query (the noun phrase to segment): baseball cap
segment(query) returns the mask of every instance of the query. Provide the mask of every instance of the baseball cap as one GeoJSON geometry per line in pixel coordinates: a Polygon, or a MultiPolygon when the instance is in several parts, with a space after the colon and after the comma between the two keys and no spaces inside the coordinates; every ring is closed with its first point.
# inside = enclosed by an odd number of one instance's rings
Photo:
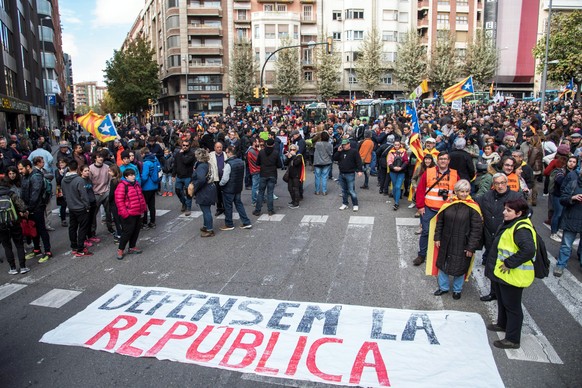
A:
{"type": "Polygon", "coordinates": [[[427,142],[435,142],[436,144],[436,139],[435,139],[431,137],[428,138],[424,141],[427,142]]]}
{"type": "Polygon", "coordinates": [[[342,145],[349,144],[349,140],[347,139],[343,139],[341,143],[342,145]]]}

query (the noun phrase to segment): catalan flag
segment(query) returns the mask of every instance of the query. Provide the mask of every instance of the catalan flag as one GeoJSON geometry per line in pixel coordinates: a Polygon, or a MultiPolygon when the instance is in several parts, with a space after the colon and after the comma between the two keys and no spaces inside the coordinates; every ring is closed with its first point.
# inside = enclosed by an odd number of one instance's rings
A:
{"type": "Polygon", "coordinates": [[[421,97],[421,95],[428,92],[428,80],[424,79],[421,83],[410,95],[410,99],[414,100],[415,99],[421,97]]]}
{"type": "Polygon", "coordinates": [[[464,79],[458,83],[446,89],[443,94],[444,101],[447,103],[461,98],[470,95],[474,93],[473,83],[472,76],[468,76],[468,77],[464,79]]]}
{"type": "Polygon", "coordinates": [[[489,95],[491,99],[494,95],[494,81],[492,81],[491,84],[489,91],[489,95]]]}
{"type": "Polygon", "coordinates": [[[412,134],[409,143],[409,147],[416,157],[417,161],[422,160],[423,156],[422,150],[422,146],[420,138],[420,129],[418,120],[418,116],[416,106],[412,106],[406,105],[406,113],[410,118],[412,126],[412,134]]]}
{"type": "Polygon", "coordinates": [[[560,98],[567,96],[565,95],[574,91],[574,78],[572,77],[569,82],[566,86],[564,90],[561,92],[559,98],[560,98]]]}
{"type": "Polygon", "coordinates": [[[116,139],[118,135],[110,113],[105,116],[99,115],[90,110],[87,114],[76,118],[76,121],[99,141],[104,142],[110,141],[116,139]]]}

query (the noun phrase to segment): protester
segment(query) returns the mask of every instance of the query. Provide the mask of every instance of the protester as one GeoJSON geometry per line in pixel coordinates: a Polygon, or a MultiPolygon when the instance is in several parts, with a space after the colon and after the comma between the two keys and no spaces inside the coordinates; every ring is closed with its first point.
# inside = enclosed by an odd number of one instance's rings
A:
{"type": "Polygon", "coordinates": [[[269,217],[275,213],[273,201],[274,197],[274,188],[277,182],[277,168],[282,167],[278,151],[274,149],[275,141],[272,139],[268,139],[265,143],[265,148],[260,150],[255,164],[260,167],[260,179],[257,199],[253,215],[260,216],[266,189],[266,199],[269,217]]]}
{"type": "Polygon", "coordinates": [[[333,148],[328,132],[322,131],[319,141],[315,143],[314,160],[314,170],[315,180],[314,184],[315,188],[315,195],[327,195],[327,181],[332,166],[333,148]]]}
{"type": "Polygon", "coordinates": [[[225,211],[225,225],[219,229],[225,231],[234,230],[234,225],[232,217],[233,213],[233,204],[236,209],[242,223],[241,228],[246,229],[252,228],[251,222],[247,215],[241,199],[241,195],[243,187],[245,168],[245,164],[236,154],[236,148],[232,146],[227,146],[226,153],[227,158],[220,184],[222,188],[225,211]]]}
{"type": "Polygon", "coordinates": [[[72,159],[68,164],[67,172],[62,180],[61,187],[65,199],[69,208],[69,224],[68,228],[70,244],[72,251],[72,255],[76,257],[84,257],[93,255],[85,245],[91,225],[91,203],[88,190],[86,188],[86,181],[77,173],[80,171],[88,171],[88,166],[83,166],[79,167],[76,159],[72,159]]]}
{"type": "Polygon", "coordinates": [[[203,226],[201,229],[201,237],[212,237],[216,234],[213,229],[213,219],[211,210],[211,206],[217,204],[217,195],[216,186],[214,183],[214,175],[212,170],[212,166],[209,162],[210,158],[208,151],[203,148],[196,149],[195,156],[197,161],[194,169],[194,173],[192,177],[192,182],[194,186],[194,197],[202,212],[203,218],[203,226]]]}
{"type": "MultiPolygon", "coordinates": [[[[562,221],[563,233],[557,263],[552,274],[556,277],[561,277],[571,255],[573,243],[577,235],[582,233],[582,176],[574,171],[571,171],[562,184],[563,189],[560,198],[560,203],[563,207],[562,221]]],[[[577,255],[581,270],[582,268],[582,249],[579,244],[577,251],[577,255]]]]}
{"type": "Polygon", "coordinates": [[[141,254],[142,250],[136,247],[137,242],[141,228],[141,219],[147,208],[139,182],[137,180],[135,171],[131,168],[126,168],[123,174],[123,178],[120,182],[115,190],[115,203],[121,220],[122,232],[117,251],[117,260],[123,260],[125,248],[129,244],[127,254],[141,254]]]}
{"type": "Polygon", "coordinates": [[[26,264],[23,234],[19,219],[27,215],[26,205],[15,192],[11,191],[11,181],[7,176],[0,180],[0,202],[5,202],[9,208],[5,224],[0,224],[0,243],[2,244],[7,261],[10,267],[8,274],[13,275],[24,274],[30,271],[26,264]],[[18,259],[19,269],[16,268],[16,263],[13,248],[13,243],[16,250],[16,255],[18,259]]]}
{"type": "Polygon", "coordinates": [[[357,194],[355,190],[355,178],[356,172],[359,178],[362,174],[362,160],[357,150],[351,148],[351,142],[347,139],[343,139],[337,153],[334,155],[333,160],[338,162],[339,172],[339,182],[342,189],[342,204],[339,209],[344,210],[349,208],[348,195],[351,199],[354,213],[359,210],[359,206],[357,194]]]}
{"type": "Polygon", "coordinates": [[[288,190],[291,197],[291,201],[288,208],[295,209],[299,208],[299,203],[301,199],[300,186],[305,178],[305,166],[303,156],[304,155],[298,154],[299,148],[297,144],[291,144],[289,147],[289,151],[286,155],[286,160],[285,162],[288,166],[288,170],[286,173],[288,181],[288,190]]]}
{"type": "Polygon", "coordinates": [[[143,158],[143,167],[141,175],[142,192],[147,205],[148,210],[144,213],[142,223],[142,228],[147,229],[156,229],[156,193],[158,189],[159,179],[159,174],[161,170],[161,166],[155,154],[150,152],[148,148],[144,147],[140,152],[143,158]],[[148,212],[149,214],[149,223],[148,220],[148,212]]]}
{"type": "Polygon", "coordinates": [[[408,166],[408,155],[406,151],[402,146],[400,141],[395,141],[393,147],[389,152],[387,158],[387,165],[390,171],[390,179],[392,183],[392,192],[394,200],[393,210],[396,211],[399,209],[399,203],[401,198],[402,186],[405,178],[405,174],[408,166]]]}
{"type": "Polygon", "coordinates": [[[178,151],[174,154],[175,161],[172,172],[172,177],[176,194],[182,205],[181,212],[185,212],[185,216],[190,216],[192,205],[192,198],[187,195],[186,190],[191,180],[194,164],[196,160],[194,152],[189,141],[183,140],[178,151]]]}

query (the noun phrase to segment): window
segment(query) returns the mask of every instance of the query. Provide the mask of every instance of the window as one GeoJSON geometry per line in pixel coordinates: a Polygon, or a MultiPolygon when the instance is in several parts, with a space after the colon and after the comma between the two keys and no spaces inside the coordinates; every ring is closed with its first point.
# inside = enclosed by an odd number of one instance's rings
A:
{"type": "Polygon", "coordinates": [[[364,17],[364,10],[356,9],[347,9],[345,12],[346,19],[363,19],[364,17]]]}
{"type": "Polygon", "coordinates": [[[177,15],[173,15],[175,16],[169,16],[166,20],[166,27],[168,28],[172,28],[179,27],[179,16],[177,15]]]}
{"type": "Polygon", "coordinates": [[[466,55],[466,49],[464,48],[457,48],[456,50],[456,54],[459,59],[465,59],[466,55]]]}
{"type": "Polygon", "coordinates": [[[356,84],[358,82],[357,79],[355,72],[353,72],[350,70],[348,70],[348,83],[351,84],[356,84]]]}
{"type": "Polygon", "coordinates": [[[391,85],[392,83],[392,74],[390,73],[386,73],[381,76],[380,81],[382,84],[391,85]]]}
{"type": "Polygon", "coordinates": [[[400,22],[407,23],[409,18],[409,14],[406,12],[400,12],[398,16],[398,21],[400,22]]]}
{"type": "Polygon", "coordinates": [[[286,24],[282,24],[278,25],[278,35],[279,39],[281,39],[289,36],[289,26],[286,24]]]}
{"type": "Polygon", "coordinates": [[[199,27],[203,25],[202,21],[200,20],[202,19],[190,19],[190,22],[192,26],[199,27]]]}
{"type": "Polygon", "coordinates": [[[179,7],[179,0],[168,0],[168,8],[177,7],[179,7]]]}
{"type": "Polygon", "coordinates": [[[205,62],[207,66],[221,66],[222,64],[222,58],[218,57],[216,58],[207,58],[205,62]]]}
{"type": "Polygon", "coordinates": [[[260,61],[260,52],[261,51],[257,50],[255,52],[255,59],[257,62],[258,64],[260,61]]]}
{"type": "Polygon", "coordinates": [[[265,39],[275,39],[276,37],[276,33],[275,29],[276,29],[274,24],[266,24],[265,27],[265,39]]]}
{"type": "Polygon", "coordinates": [[[341,41],[341,32],[333,32],[332,34],[333,40],[340,41],[341,41]]]}
{"type": "Polygon", "coordinates": [[[398,42],[403,42],[407,39],[406,38],[407,33],[405,32],[399,32],[398,35],[398,42]]]}
{"type": "Polygon", "coordinates": [[[437,30],[437,39],[449,39],[450,33],[450,31],[448,30],[437,30]]]}
{"type": "Polygon", "coordinates": [[[332,20],[341,20],[342,18],[341,19],[342,12],[338,10],[334,10],[333,12],[332,10],[332,20]]]}
{"type": "Polygon", "coordinates": [[[237,28],[236,31],[236,35],[239,40],[241,40],[247,38],[247,29],[241,28],[237,28]]]}
{"type": "Polygon", "coordinates": [[[450,1],[448,0],[438,0],[438,5],[450,6],[450,1]]]}
{"type": "Polygon", "coordinates": [[[303,64],[305,65],[309,65],[313,64],[313,50],[310,48],[308,48],[303,50],[303,64]]]}
{"type": "Polygon", "coordinates": [[[283,4],[277,4],[277,8],[276,6],[277,12],[286,12],[287,10],[287,6],[283,4]]]}
{"type": "Polygon", "coordinates": [[[438,13],[437,16],[437,24],[445,25],[449,25],[449,14],[445,13],[438,13]]]}
{"type": "Polygon", "coordinates": [[[293,37],[294,39],[298,39],[299,38],[299,34],[298,29],[299,31],[299,26],[295,25],[293,27],[293,37]]]}
{"type": "Polygon", "coordinates": [[[468,24],[468,16],[456,16],[456,23],[459,24],[465,25],[468,24]]]}
{"type": "Polygon", "coordinates": [[[468,6],[468,0],[457,0],[456,2],[457,6],[468,6]]]}
{"type": "Polygon", "coordinates": [[[384,52],[382,55],[385,62],[394,62],[396,61],[397,53],[395,52],[384,52]]]}
{"type": "Polygon", "coordinates": [[[312,82],[313,80],[313,72],[309,71],[305,71],[307,72],[304,72],[304,80],[308,82],[312,82]]]}
{"type": "Polygon", "coordinates": [[[218,75],[198,75],[196,76],[190,76],[188,79],[188,91],[214,91],[222,89],[222,76],[218,75]]]}
{"type": "Polygon", "coordinates": [[[254,36],[255,39],[260,39],[260,29],[258,25],[255,25],[255,29],[254,36]]]}
{"type": "Polygon", "coordinates": [[[398,11],[394,10],[383,10],[383,20],[390,21],[398,21],[398,11]]]}
{"type": "Polygon", "coordinates": [[[303,8],[303,20],[305,20],[309,21],[314,20],[313,9],[312,5],[304,5],[303,8]]]}
{"type": "Polygon", "coordinates": [[[168,57],[167,63],[167,67],[169,68],[173,67],[177,67],[181,66],[181,56],[179,55],[172,55],[168,57]]]}
{"type": "Polygon", "coordinates": [[[16,89],[15,84],[16,78],[16,74],[11,70],[7,67],[4,67],[5,78],[6,94],[9,96],[15,97],[15,93],[16,89]]]}
{"type": "Polygon", "coordinates": [[[220,1],[211,1],[205,0],[203,7],[208,8],[221,8],[221,4],[220,1]]]}
{"type": "Polygon", "coordinates": [[[364,31],[354,31],[354,40],[363,40],[364,36],[364,31]]]}
{"type": "Polygon", "coordinates": [[[0,38],[2,42],[2,45],[7,52],[12,54],[13,50],[12,37],[12,33],[8,28],[3,22],[0,22],[1,26],[1,33],[0,38]]]}
{"type": "Polygon", "coordinates": [[[237,10],[237,19],[235,20],[242,21],[246,21],[247,19],[247,11],[245,10],[237,10]]]}
{"type": "Polygon", "coordinates": [[[395,31],[383,31],[382,34],[382,40],[385,41],[392,42],[396,42],[397,36],[397,32],[395,31]]]}
{"type": "Polygon", "coordinates": [[[264,11],[267,12],[272,12],[274,11],[274,7],[273,4],[265,4],[264,7],[264,11]]]}
{"type": "Polygon", "coordinates": [[[167,39],[167,48],[170,48],[179,47],[179,38],[181,38],[177,35],[173,35],[175,36],[169,36],[167,39]]]}
{"type": "MultiPolygon", "coordinates": [[[[277,48],[271,47],[266,47],[265,50],[265,59],[269,57],[276,49],[277,48]]],[[[275,61],[277,57],[277,54],[275,54],[268,60],[271,61],[275,61]]]]}

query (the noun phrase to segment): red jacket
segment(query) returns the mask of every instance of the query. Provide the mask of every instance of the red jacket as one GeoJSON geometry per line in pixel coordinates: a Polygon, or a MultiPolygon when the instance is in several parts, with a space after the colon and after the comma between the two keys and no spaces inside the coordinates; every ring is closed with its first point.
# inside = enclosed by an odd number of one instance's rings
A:
{"type": "Polygon", "coordinates": [[[127,180],[121,180],[118,185],[115,191],[115,203],[117,207],[119,215],[124,219],[130,216],[136,216],[141,215],[146,211],[147,207],[140,185],[137,181],[132,185],[127,180]]]}

